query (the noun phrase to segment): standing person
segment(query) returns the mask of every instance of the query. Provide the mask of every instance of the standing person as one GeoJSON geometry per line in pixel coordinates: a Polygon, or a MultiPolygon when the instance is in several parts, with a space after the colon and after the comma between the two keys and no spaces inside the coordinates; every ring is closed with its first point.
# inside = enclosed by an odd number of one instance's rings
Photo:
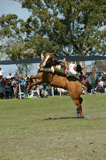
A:
{"type": "Polygon", "coordinates": [[[10,72],[8,76],[6,77],[9,79],[11,79],[13,76],[11,72],[10,72]]]}
{"type": "Polygon", "coordinates": [[[12,84],[8,83],[7,86],[4,87],[3,91],[5,94],[5,98],[7,99],[12,98],[11,95],[12,91],[11,90],[11,86],[10,85],[12,84]]]}
{"type": "Polygon", "coordinates": [[[16,83],[15,77],[12,77],[11,80],[11,88],[12,94],[11,92],[11,97],[14,97],[14,86],[15,86],[17,82],[16,83]]]}
{"type": "Polygon", "coordinates": [[[100,82],[102,78],[101,74],[99,72],[98,77],[98,82],[100,82]]]}
{"type": "Polygon", "coordinates": [[[104,82],[103,77],[98,83],[97,88],[97,92],[102,93],[104,93],[104,82]]]}
{"type": "Polygon", "coordinates": [[[13,86],[13,97],[16,98],[17,92],[17,90],[18,84],[14,83],[13,86]]]}
{"type": "Polygon", "coordinates": [[[13,78],[12,76],[11,80],[11,84],[12,86],[17,83],[14,76],[13,78]]]}
{"type": "Polygon", "coordinates": [[[87,81],[90,85],[92,83],[92,79],[89,73],[87,75],[87,81]]]}
{"type": "Polygon", "coordinates": [[[88,94],[91,93],[92,85],[92,79],[89,73],[87,75],[87,90],[88,94]]]}
{"type": "Polygon", "coordinates": [[[0,67],[0,76],[3,76],[4,72],[0,67]]]}
{"type": "Polygon", "coordinates": [[[2,74],[0,77],[0,83],[1,85],[2,78],[2,74]]]}
{"type": "Polygon", "coordinates": [[[19,77],[18,72],[15,72],[14,76],[17,82],[18,80],[19,82],[19,77]]]}
{"type": "Polygon", "coordinates": [[[4,88],[6,86],[6,82],[3,77],[1,81],[1,86],[4,88]]]}
{"type": "Polygon", "coordinates": [[[25,80],[22,76],[21,80],[21,84],[24,85],[25,85],[25,80]]]}

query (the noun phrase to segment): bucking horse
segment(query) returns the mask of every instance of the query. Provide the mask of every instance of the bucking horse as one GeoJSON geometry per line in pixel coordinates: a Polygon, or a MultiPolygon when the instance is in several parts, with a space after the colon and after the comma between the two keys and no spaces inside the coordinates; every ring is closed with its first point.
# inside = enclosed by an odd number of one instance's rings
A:
{"type": "Polygon", "coordinates": [[[68,77],[55,74],[56,73],[46,72],[40,71],[40,68],[50,68],[52,66],[56,67],[60,65],[60,61],[58,60],[59,61],[54,60],[55,53],[47,53],[43,56],[42,54],[41,58],[41,62],[39,66],[39,68],[37,72],[37,75],[33,75],[30,77],[31,83],[29,86],[28,91],[30,94],[30,91],[32,87],[32,86],[36,85],[40,85],[41,84],[46,83],[53,87],[57,87],[62,88],[68,91],[69,94],[77,107],[77,111],[79,112],[81,117],[84,118],[84,116],[82,112],[82,105],[81,107],[83,99],[80,97],[82,93],[82,84],[79,79],[80,78],[78,78],[74,76],[72,76],[68,77]],[[38,81],[34,81],[33,83],[33,79],[35,79],[38,81]]]}

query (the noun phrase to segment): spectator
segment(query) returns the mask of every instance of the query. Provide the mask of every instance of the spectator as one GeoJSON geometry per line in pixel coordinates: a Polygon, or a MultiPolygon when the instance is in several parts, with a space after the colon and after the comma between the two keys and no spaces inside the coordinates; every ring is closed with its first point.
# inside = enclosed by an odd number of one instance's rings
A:
{"type": "Polygon", "coordinates": [[[4,88],[6,86],[6,82],[3,77],[1,81],[1,86],[4,88]]]}
{"type": "Polygon", "coordinates": [[[15,76],[16,81],[19,81],[19,77],[18,72],[15,72],[14,78],[15,76]]]}
{"type": "Polygon", "coordinates": [[[0,84],[0,99],[3,99],[4,95],[3,88],[0,84]]]}
{"type": "Polygon", "coordinates": [[[91,79],[89,72],[87,75],[87,81],[90,85],[92,82],[92,77],[91,79]]]}
{"type": "Polygon", "coordinates": [[[14,76],[13,78],[12,76],[11,80],[11,84],[12,86],[17,83],[14,76]]]}
{"type": "Polygon", "coordinates": [[[101,74],[99,72],[98,77],[98,81],[100,82],[102,78],[101,74]]]}
{"type": "Polygon", "coordinates": [[[7,99],[12,98],[11,95],[11,91],[12,93],[11,89],[10,84],[9,82],[6,87],[4,87],[3,91],[5,94],[5,98],[7,99]]]}
{"type": "Polygon", "coordinates": [[[0,83],[1,85],[2,78],[2,74],[0,77],[0,83]]]}
{"type": "Polygon", "coordinates": [[[18,84],[14,83],[13,86],[13,97],[16,98],[17,94],[17,92],[18,84]]]}
{"type": "Polygon", "coordinates": [[[25,80],[22,76],[21,80],[21,84],[24,85],[25,85],[25,80]]]}
{"type": "Polygon", "coordinates": [[[46,90],[47,83],[43,83],[42,85],[44,90],[45,88],[46,90]]]}
{"type": "Polygon", "coordinates": [[[17,83],[15,79],[15,77],[11,77],[11,84],[10,85],[12,93],[11,91],[11,97],[14,97],[14,92],[13,88],[16,83],[17,83]]]}
{"type": "Polygon", "coordinates": [[[97,88],[97,92],[102,93],[104,93],[104,82],[102,78],[98,84],[97,88]]]}
{"type": "Polygon", "coordinates": [[[104,80],[104,93],[106,93],[106,77],[104,80]]]}
{"type": "Polygon", "coordinates": [[[48,84],[47,83],[46,89],[48,93],[49,96],[51,96],[51,86],[48,84]]]}
{"type": "Polygon", "coordinates": [[[11,79],[13,76],[11,72],[10,72],[8,76],[6,77],[9,79],[11,79]]]}
{"type": "Polygon", "coordinates": [[[4,72],[0,67],[0,76],[3,76],[4,72]]]}
{"type": "Polygon", "coordinates": [[[87,93],[89,94],[90,93],[91,95],[92,83],[92,77],[91,79],[89,72],[87,75],[87,93]]]}
{"type": "Polygon", "coordinates": [[[104,83],[103,79],[101,79],[98,85],[101,87],[105,86],[104,85],[104,83]]]}

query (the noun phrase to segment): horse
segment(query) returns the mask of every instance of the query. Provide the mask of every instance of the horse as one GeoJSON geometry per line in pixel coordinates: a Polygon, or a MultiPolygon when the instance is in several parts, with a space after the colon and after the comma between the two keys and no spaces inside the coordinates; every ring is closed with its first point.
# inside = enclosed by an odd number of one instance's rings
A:
{"type": "Polygon", "coordinates": [[[68,77],[59,75],[49,72],[43,72],[41,71],[40,73],[40,68],[42,67],[47,68],[53,66],[57,67],[55,66],[59,65],[59,61],[57,61],[57,65],[53,58],[53,55],[54,57],[55,53],[48,53],[48,52],[44,55],[45,56],[41,55],[41,62],[39,66],[39,68],[37,74],[38,75],[33,75],[30,77],[31,83],[29,86],[28,90],[29,94],[31,89],[33,85],[39,85],[45,83],[49,84],[50,86],[62,88],[68,91],[69,94],[77,107],[77,111],[80,113],[80,117],[83,118],[84,118],[84,116],[82,112],[82,103],[83,99],[80,97],[82,93],[82,84],[79,79],[79,78],[72,76],[68,77]],[[32,83],[32,79],[38,79],[37,81],[33,82],[32,83]]]}

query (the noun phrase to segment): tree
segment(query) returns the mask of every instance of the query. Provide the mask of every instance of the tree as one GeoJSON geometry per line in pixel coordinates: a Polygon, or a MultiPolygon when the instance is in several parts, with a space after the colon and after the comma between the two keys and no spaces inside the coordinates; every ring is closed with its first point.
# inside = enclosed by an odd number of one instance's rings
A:
{"type": "MultiPolygon", "coordinates": [[[[30,52],[26,50],[25,45],[25,41],[24,43],[25,39],[25,34],[20,30],[22,30],[22,26],[23,20],[19,19],[18,20],[18,16],[14,14],[7,14],[9,15],[4,15],[1,17],[0,18],[0,24],[1,28],[0,33],[0,38],[2,43],[0,45],[1,52],[1,56],[2,58],[2,54],[5,53],[6,55],[6,59],[15,60],[17,60],[25,58],[33,58],[34,54],[32,55],[33,50],[30,51],[30,52]]],[[[22,75],[25,69],[26,67],[27,71],[25,71],[27,73],[29,67],[25,64],[19,65],[17,63],[18,70],[20,75],[22,75]]]]}
{"type": "Polygon", "coordinates": [[[94,65],[93,66],[98,70],[96,71],[106,72],[106,61],[95,61],[94,65]]]}
{"type": "Polygon", "coordinates": [[[51,52],[55,52],[59,54],[72,55],[72,54],[81,55],[91,55],[100,54],[104,55],[106,52],[106,46],[105,42],[106,38],[106,33],[104,30],[100,30],[101,27],[106,25],[106,4],[105,0],[50,0],[35,0],[31,1],[27,0],[17,0],[21,2],[22,2],[22,7],[29,9],[32,13],[32,16],[26,21],[24,26],[24,30],[27,34],[26,43],[25,42],[26,48],[34,48],[36,51],[37,55],[39,55],[42,49],[43,52],[47,51],[47,49],[51,52]]]}

